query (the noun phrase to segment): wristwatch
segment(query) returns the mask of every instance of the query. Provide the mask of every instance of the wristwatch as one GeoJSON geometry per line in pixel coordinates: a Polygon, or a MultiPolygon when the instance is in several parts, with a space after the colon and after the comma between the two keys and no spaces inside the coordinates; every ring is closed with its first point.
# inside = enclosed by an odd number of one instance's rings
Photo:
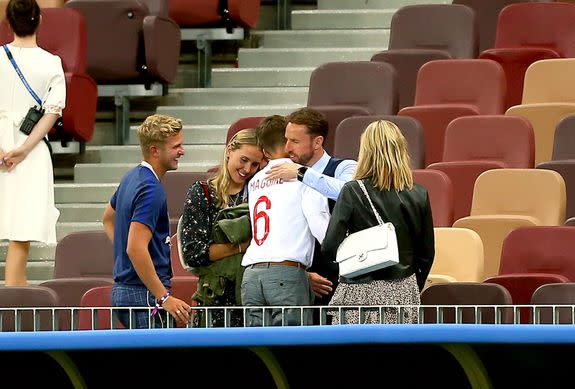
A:
{"type": "Polygon", "coordinates": [[[308,168],[307,166],[302,166],[298,168],[297,177],[297,178],[300,182],[303,181],[304,176],[308,168]]]}

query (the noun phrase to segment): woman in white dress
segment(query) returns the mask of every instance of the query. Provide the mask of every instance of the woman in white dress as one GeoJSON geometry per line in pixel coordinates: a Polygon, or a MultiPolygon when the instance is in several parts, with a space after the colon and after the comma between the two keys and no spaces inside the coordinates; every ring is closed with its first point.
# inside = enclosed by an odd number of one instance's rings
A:
{"type": "Polygon", "coordinates": [[[15,36],[13,42],[0,49],[0,240],[9,240],[5,271],[5,286],[23,286],[27,284],[26,267],[31,240],[51,244],[56,244],[56,224],[59,214],[54,204],[53,168],[48,148],[43,139],[60,116],[65,104],[65,80],[60,58],[38,47],[36,41],[36,31],[41,21],[40,9],[35,0],[9,0],[6,11],[6,16],[15,36]],[[9,59],[9,52],[31,88],[42,101],[45,112],[33,129],[29,136],[19,130],[29,109],[38,104],[32,94],[26,87],[9,59]]]}

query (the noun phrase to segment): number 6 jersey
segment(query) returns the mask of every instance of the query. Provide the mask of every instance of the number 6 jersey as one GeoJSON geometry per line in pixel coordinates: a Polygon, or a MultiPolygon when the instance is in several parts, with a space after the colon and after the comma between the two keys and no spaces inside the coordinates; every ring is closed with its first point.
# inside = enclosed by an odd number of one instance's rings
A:
{"type": "Polygon", "coordinates": [[[249,204],[252,232],[252,240],[242,260],[242,267],[261,262],[279,262],[287,260],[299,262],[308,267],[312,265],[315,237],[321,243],[325,235],[330,216],[326,197],[295,179],[287,181],[280,179],[267,180],[267,173],[272,166],[291,161],[287,158],[273,160],[252,178],[248,185],[249,204]]]}

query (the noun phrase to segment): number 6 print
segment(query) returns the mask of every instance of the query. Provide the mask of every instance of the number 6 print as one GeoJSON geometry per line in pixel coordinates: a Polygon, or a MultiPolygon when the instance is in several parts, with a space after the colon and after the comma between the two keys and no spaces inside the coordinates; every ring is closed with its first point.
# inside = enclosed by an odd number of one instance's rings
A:
{"type": "Polygon", "coordinates": [[[271,202],[266,196],[262,196],[258,198],[258,199],[254,207],[253,215],[254,225],[254,239],[257,245],[260,246],[264,243],[269,233],[270,227],[270,220],[268,215],[265,211],[269,210],[271,207],[271,202]],[[263,218],[264,222],[264,232],[263,237],[259,238],[258,233],[258,219],[263,218]],[[265,209],[258,212],[258,208],[261,203],[265,203],[265,209]]]}

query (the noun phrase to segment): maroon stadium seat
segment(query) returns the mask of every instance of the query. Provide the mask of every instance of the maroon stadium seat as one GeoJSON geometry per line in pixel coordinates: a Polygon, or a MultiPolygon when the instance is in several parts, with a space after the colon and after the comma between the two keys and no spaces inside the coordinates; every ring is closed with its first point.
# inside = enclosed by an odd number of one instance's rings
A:
{"type": "Polygon", "coordinates": [[[413,170],[414,183],[424,186],[427,190],[429,195],[432,211],[433,221],[434,227],[451,227],[453,223],[454,208],[453,187],[450,179],[444,172],[428,169],[421,170],[413,170]]]}

